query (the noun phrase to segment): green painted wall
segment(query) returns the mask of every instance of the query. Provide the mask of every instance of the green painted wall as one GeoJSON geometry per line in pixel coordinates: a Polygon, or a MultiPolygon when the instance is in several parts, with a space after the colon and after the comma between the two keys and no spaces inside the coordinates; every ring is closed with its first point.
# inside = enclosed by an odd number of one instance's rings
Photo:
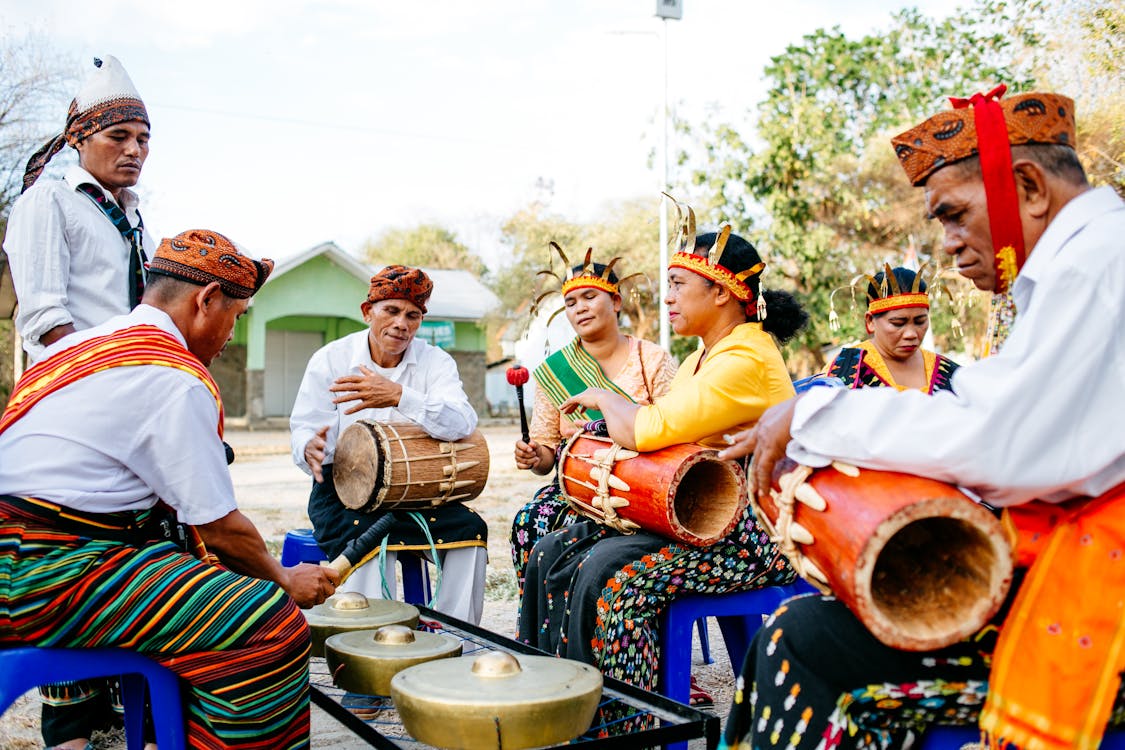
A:
{"type": "Polygon", "coordinates": [[[487,350],[486,330],[475,322],[455,322],[455,349],[463,351],[483,351],[487,350]]]}
{"type": "Polygon", "coordinates": [[[275,280],[270,280],[254,298],[252,306],[236,328],[236,342],[241,332],[247,345],[247,369],[264,369],[266,327],[294,330],[324,330],[327,342],[364,327],[359,305],[366,297],[368,284],[321,254],[275,280]],[[293,326],[283,323],[293,321],[293,326]]]}
{"type": "MultiPolygon", "coordinates": [[[[255,297],[247,313],[236,324],[232,343],[245,345],[247,349],[246,366],[248,370],[264,369],[266,330],[321,331],[328,342],[365,328],[359,306],[366,296],[369,285],[323,255],[319,255],[267,283],[255,297]]],[[[455,321],[455,342],[452,349],[462,351],[485,351],[487,347],[486,330],[475,322],[455,321]]]]}

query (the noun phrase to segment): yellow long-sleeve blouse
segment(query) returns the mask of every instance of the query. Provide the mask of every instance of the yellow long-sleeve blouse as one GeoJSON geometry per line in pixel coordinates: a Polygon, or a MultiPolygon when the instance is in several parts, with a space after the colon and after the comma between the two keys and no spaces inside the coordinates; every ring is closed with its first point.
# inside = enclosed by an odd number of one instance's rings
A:
{"type": "Polygon", "coordinates": [[[725,447],[722,435],[752,427],[767,408],[794,395],[795,391],[780,352],[772,337],[763,330],[760,323],[752,322],[740,325],[718,342],[701,363],[702,351],[695,352],[682,363],[666,394],[656,398],[654,404],[639,408],[634,423],[634,434],[638,450],[650,451],[682,443],[697,442],[713,447],[725,447]]]}

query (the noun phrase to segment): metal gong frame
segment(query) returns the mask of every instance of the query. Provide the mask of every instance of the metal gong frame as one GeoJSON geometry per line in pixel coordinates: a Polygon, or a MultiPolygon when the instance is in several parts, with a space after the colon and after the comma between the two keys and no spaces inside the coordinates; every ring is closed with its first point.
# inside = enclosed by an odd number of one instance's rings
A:
{"type": "MultiPolygon", "coordinates": [[[[717,748],[720,730],[720,718],[609,677],[605,677],[596,721],[585,734],[561,746],[579,745],[585,748],[632,750],[701,738],[705,739],[707,750],[717,748]],[[612,724],[649,716],[659,720],[659,726],[616,736],[598,736],[613,731],[612,724]],[[610,723],[600,723],[604,708],[616,718],[610,723]]],[[[389,750],[422,750],[431,746],[413,739],[405,730],[389,696],[378,706],[369,706],[371,697],[348,693],[334,686],[324,658],[313,657],[310,666],[311,701],[373,747],[389,750]],[[375,711],[372,719],[362,719],[348,708],[363,708],[375,711]]],[[[500,650],[515,654],[546,655],[542,651],[425,607],[417,606],[421,614],[420,628],[460,638],[464,641],[463,654],[467,656],[490,650],[500,650]]]]}

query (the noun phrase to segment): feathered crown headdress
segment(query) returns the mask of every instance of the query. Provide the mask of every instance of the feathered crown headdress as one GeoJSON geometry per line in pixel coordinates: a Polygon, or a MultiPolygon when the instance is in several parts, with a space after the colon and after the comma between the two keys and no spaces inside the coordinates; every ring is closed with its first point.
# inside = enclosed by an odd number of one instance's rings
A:
{"type": "MultiPolygon", "coordinates": [[[[835,309],[835,294],[843,289],[850,289],[854,307],[856,285],[863,281],[867,300],[867,312],[877,314],[909,307],[930,307],[931,295],[943,291],[953,301],[953,295],[941,277],[943,273],[939,270],[929,281],[925,277],[928,267],[928,262],[923,262],[915,273],[909,289],[902,286],[889,263],[884,263],[883,277],[880,281],[870,274],[862,273],[853,278],[847,286],[833,290],[830,296],[829,324],[832,331],[840,329],[839,318],[835,309]]],[[[957,335],[961,335],[960,323],[955,315],[952,320],[952,326],[957,335]]]]}
{"type": "MultiPolygon", "coordinates": [[[[592,259],[593,249],[588,248],[581,266],[576,270],[560,246],[552,240],[549,245],[558,255],[564,263],[565,271],[561,276],[550,268],[537,272],[536,277],[554,278],[560,288],[545,290],[534,299],[531,308],[531,316],[535,315],[543,301],[556,294],[564,296],[575,289],[589,287],[598,289],[613,294],[618,294],[621,286],[626,282],[638,278],[643,278],[644,274],[637,272],[613,282],[611,278],[614,266],[621,260],[619,256],[612,257],[599,274],[592,259]]],[[[548,319],[548,325],[565,308],[559,307],[548,319]]]]}
{"type": "Polygon", "coordinates": [[[693,208],[664,193],[672,202],[676,209],[679,230],[670,243],[676,250],[669,263],[669,268],[683,268],[705,277],[723,286],[750,311],[751,305],[755,306],[758,320],[765,320],[766,310],[761,285],[756,299],[747,279],[761,274],[765,268],[765,262],[760,262],[745,270],[736,273],[723,266],[720,261],[732,231],[730,223],[724,223],[717,233],[716,240],[705,256],[695,254],[696,232],[696,220],[693,208]]]}

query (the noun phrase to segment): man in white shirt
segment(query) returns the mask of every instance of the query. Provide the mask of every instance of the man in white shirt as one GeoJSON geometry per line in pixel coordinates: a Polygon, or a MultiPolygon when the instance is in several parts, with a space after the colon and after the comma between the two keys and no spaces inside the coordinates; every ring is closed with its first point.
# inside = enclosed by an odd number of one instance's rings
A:
{"type": "Polygon", "coordinates": [[[130,313],[58,341],[20,380],[0,422],[0,563],[5,573],[0,592],[0,643],[75,648],[133,648],[176,672],[183,679],[188,744],[194,747],[307,748],[309,743],[308,628],[297,606],[312,607],[332,594],[339,577],[331,568],[312,565],[283,568],[268,552],[258,530],[237,508],[224,450],[221,396],[206,367],[231,338],[235,323],[272,269],[272,262],[249,259],[221,234],[195,229],[163,241],[156,252],[142,303],[130,313]]]}
{"type": "MultiPolygon", "coordinates": [[[[150,123],[147,112],[128,74],[114,57],[100,59],[69,107],[65,131],[44,145],[29,161],[24,176],[23,195],[16,201],[9,218],[4,243],[18,302],[15,324],[32,364],[43,356],[44,348],[66,335],[95,326],[138,305],[143,288],[144,264],[153,252],[153,243],[143,226],[136,195],[130,188],[136,184],[148,152],[150,123]],[[78,151],[80,165],[69,167],[63,179],[38,179],[47,163],[66,144],[78,151]]],[[[109,698],[103,681],[85,681],[74,684],[45,686],[42,727],[46,744],[67,748],[85,748],[88,736],[108,712],[99,706],[109,698]]]]}
{"type": "MultiPolygon", "coordinates": [[[[316,539],[330,559],[383,514],[349,510],[338,499],[332,473],[335,445],[345,428],[362,419],[384,422],[414,422],[435,439],[453,441],[467,437],[476,429],[477,417],[462,386],[455,362],[449,353],[416,338],[433,284],[421,269],[395,265],[386,267],[372,278],[367,298],[360,307],[369,328],[327,344],[310,359],[291,414],[291,447],[295,464],[314,477],[308,508],[316,539]]],[[[358,568],[341,586],[342,590],[358,591],[374,598],[394,597],[396,552],[409,550],[432,557],[431,549],[438,549],[441,575],[433,606],[440,611],[478,625],[482,616],[486,565],[487,525],[477,513],[463,503],[449,503],[414,517],[398,518],[390,530],[383,568],[374,560],[358,568]]]]}
{"type": "Polygon", "coordinates": [[[115,315],[126,313],[138,304],[144,283],[144,264],[154,249],[138,210],[138,197],[130,188],[137,184],[149,148],[150,126],[147,112],[130,78],[114,57],[94,61],[97,68],[70,105],[65,132],[53,139],[30,159],[24,178],[24,192],[12,208],[4,241],[19,305],[15,323],[32,362],[40,358],[44,348],[65,335],[96,325],[115,315]],[[70,168],[63,179],[37,181],[45,165],[66,144],[78,151],[80,165],[70,168]]]}
{"type": "Polygon", "coordinates": [[[955,258],[959,271],[984,291],[1011,291],[1018,313],[1000,353],[958,369],[950,391],[931,396],[880,389],[816,389],[767,411],[755,429],[739,434],[724,458],[754,454],[753,477],[759,496],[769,492],[774,465],[783,454],[812,467],[834,458],[863,467],[907,472],[959,484],[1005,512],[1005,524],[1019,534],[1015,558],[1027,573],[992,623],[971,639],[935,652],[901,652],[879,643],[839,601],[821,596],[792,600],[762,630],[749,651],[723,747],[768,747],[780,736],[791,747],[898,747],[931,723],[973,723],[978,719],[992,746],[1095,747],[1107,724],[1122,719],[1121,671],[1125,666],[1125,564],[1120,542],[1125,532],[1125,377],[1125,338],[1120,330],[1125,314],[1125,203],[1109,188],[1091,189],[1074,151],[1074,105],[1067,97],[1035,92],[1000,100],[1003,88],[962,101],[892,140],[912,184],[924,187],[928,211],[944,226],[946,252],[955,258]]]}

